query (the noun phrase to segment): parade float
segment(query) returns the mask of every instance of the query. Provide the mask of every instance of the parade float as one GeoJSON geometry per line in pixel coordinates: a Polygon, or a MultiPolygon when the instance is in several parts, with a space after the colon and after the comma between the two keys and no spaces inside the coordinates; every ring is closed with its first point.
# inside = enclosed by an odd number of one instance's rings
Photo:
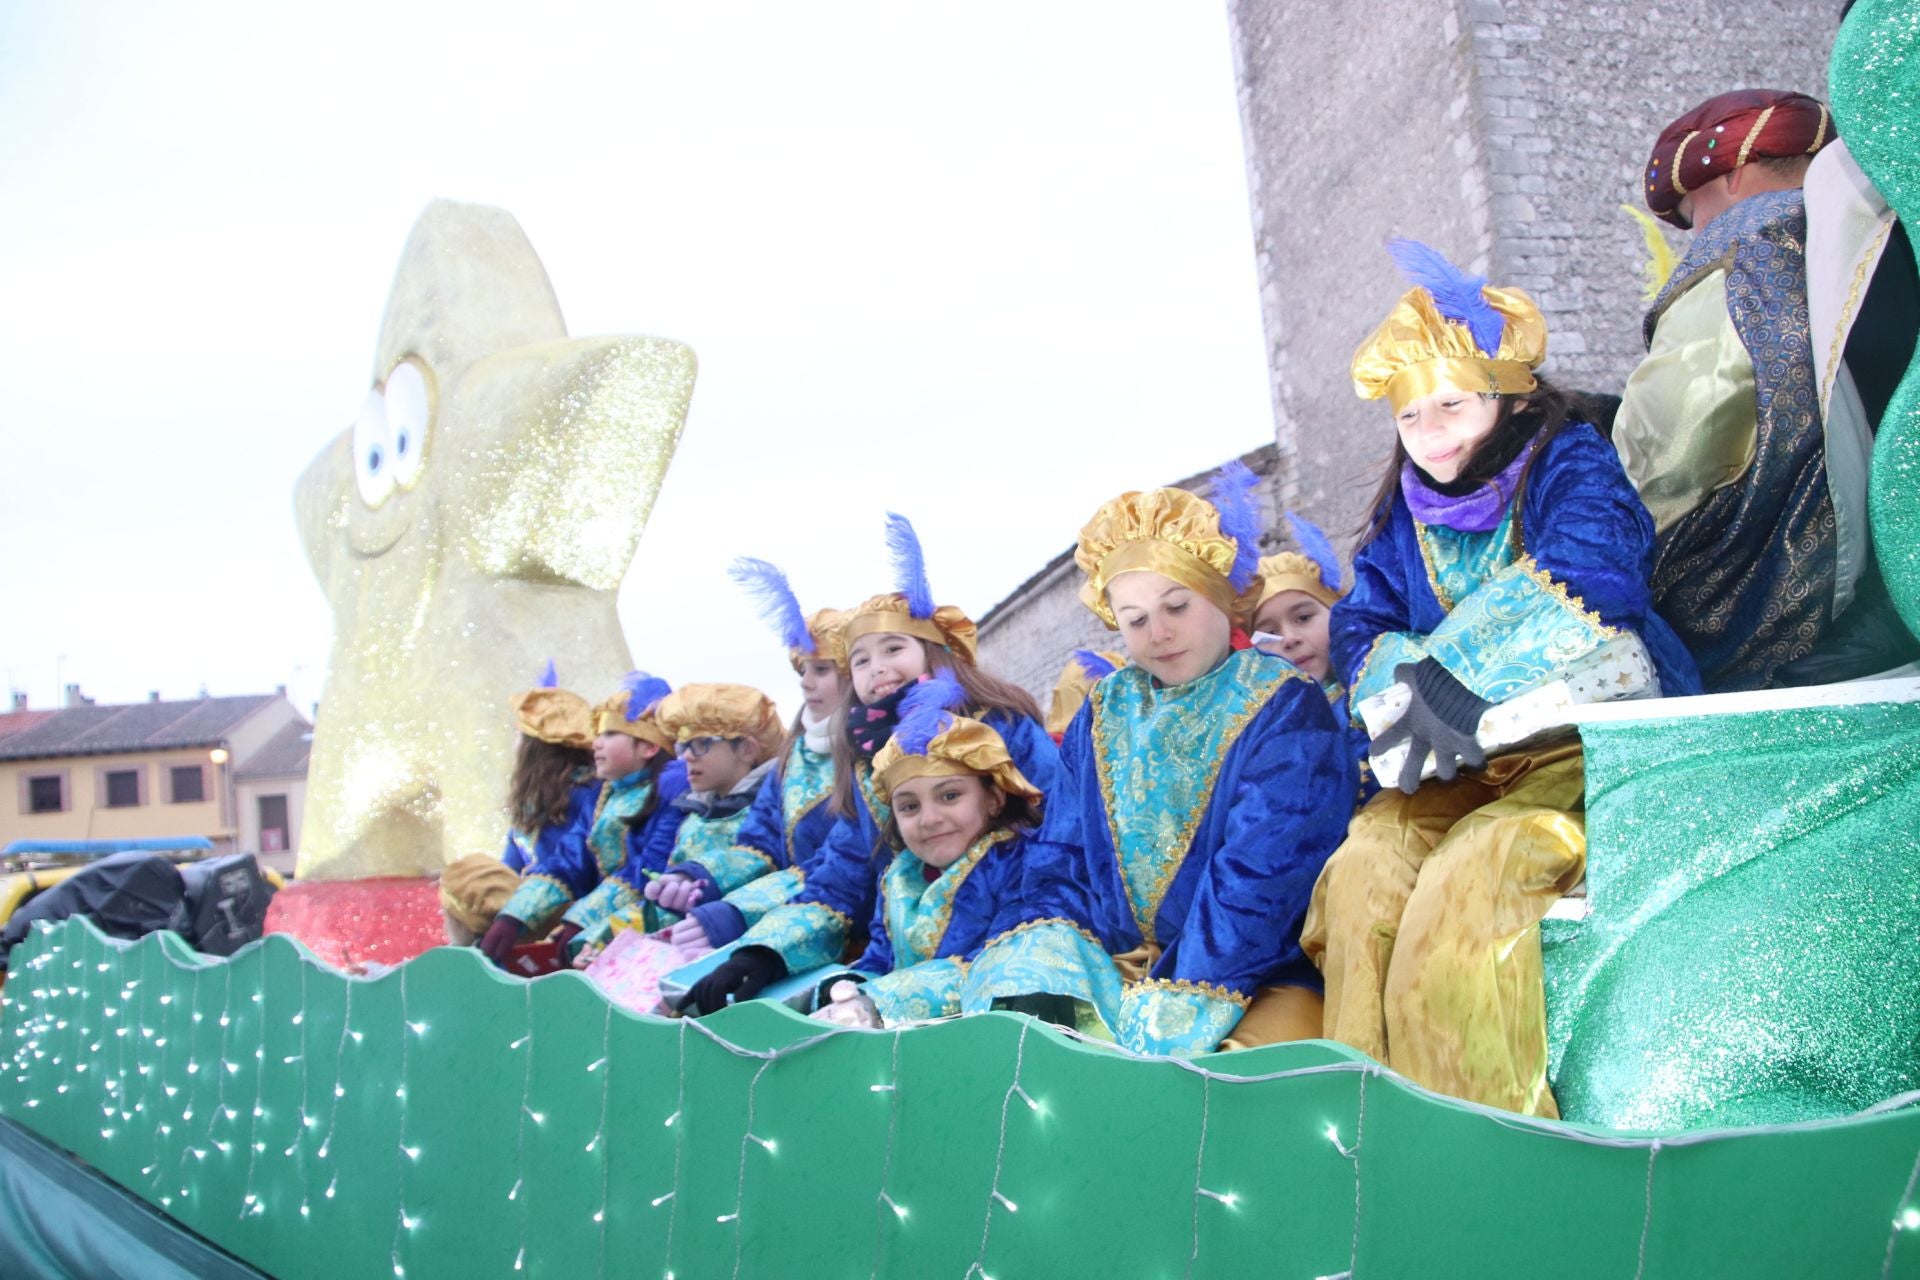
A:
{"type": "MultiPolygon", "coordinates": [[[[301,525],[336,610],[336,653],[315,751],[315,836],[279,930],[227,960],[200,955],[166,932],[125,943],[78,918],[39,927],[13,953],[5,992],[0,1257],[51,1274],[354,1276],[1244,1276],[1558,1275],[1575,1277],[1920,1275],[1920,697],[1920,680],[1608,706],[1582,713],[1590,851],[1585,892],[1543,923],[1556,1122],[1527,1119],[1432,1095],[1336,1045],[1313,1041],[1195,1059],[1137,1058],[1012,1014],[886,1030],[846,1030],[756,1002],[699,1021],[628,1014],[577,972],[518,980],[471,951],[437,947],[389,968],[341,943],[343,920],[382,936],[394,959],[425,944],[397,937],[422,871],[497,838],[495,807],[461,779],[502,771],[507,722],[452,723],[409,701],[427,651],[455,646],[447,701],[493,709],[548,653],[609,684],[627,662],[610,603],[684,413],[693,367],[684,347],[649,339],[567,340],[554,311],[507,325],[502,288],[536,299],[523,238],[496,212],[435,205],[410,243],[379,351],[375,401],[301,481],[301,525]],[[554,527],[550,490],[582,475],[578,442],[618,453],[588,516],[554,527]],[[474,284],[497,252],[519,264],[474,284]]],[[[1901,216],[1920,215],[1910,104],[1920,92],[1920,28],[1898,0],[1866,0],[1849,19],[1833,54],[1833,113],[1857,160],[1901,216]]],[[[1890,589],[1909,627],[1920,628],[1920,377],[1910,373],[1881,425],[1874,459],[1871,520],[1890,589]]]]}

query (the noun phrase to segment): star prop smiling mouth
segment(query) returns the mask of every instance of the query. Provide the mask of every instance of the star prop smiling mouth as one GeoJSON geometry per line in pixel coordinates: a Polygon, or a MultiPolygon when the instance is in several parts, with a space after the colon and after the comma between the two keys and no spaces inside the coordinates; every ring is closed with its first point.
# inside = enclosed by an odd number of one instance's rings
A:
{"type": "Polygon", "coordinates": [[[613,687],[633,664],[615,613],[616,595],[678,441],[694,383],[694,353],[675,341],[642,337],[569,339],[550,282],[513,216],[499,209],[436,200],[424,210],[409,238],[388,300],[371,385],[353,420],[310,464],[296,488],[295,507],[307,554],[333,609],[335,636],[314,741],[299,873],[322,879],[429,873],[462,854],[502,846],[506,825],[498,787],[508,771],[514,731],[505,700],[550,655],[584,688],[613,687]]]}

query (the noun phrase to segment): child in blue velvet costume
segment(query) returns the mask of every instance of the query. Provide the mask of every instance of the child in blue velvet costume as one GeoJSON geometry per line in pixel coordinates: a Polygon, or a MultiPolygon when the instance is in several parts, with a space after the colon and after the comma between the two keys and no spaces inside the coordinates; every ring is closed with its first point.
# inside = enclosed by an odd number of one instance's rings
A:
{"type": "Polygon", "coordinates": [[[828,1001],[815,1015],[844,1025],[876,1027],[959,1014],[966,965],[988,939],[994,920],[1014,905],[1021,888],[1024,851],[1038,816],[1041,794],[1018,770],[999,735],[989,726],[941,709],[966,702],[964,691],[946,676],[915,687],[913,705],[873,762],[876,788],[893,813],[886,833],[889,847],[899,851],[882,874],[865,951],[853,966],[855,973],[825,982],[828,1001]]]}
{"type": "Polygon", "coordinates": [[[1041,724],[1038,707],[1025,691],[980,669],[975,660],[976,627],[956,606],[935,606],[918,537],[904,517],[888,516],[888,541],[899,591],[871,598],[849,613],[841,631],[847,647],[850,687],[833,725],[835,825],[824,846],[805,867],[804,887],[788,903],[772,911],[746,931],[732,953],[690,991],[686,1004],[704,1014],[753,994],[797,968],[809,969],[839,961],[854,929],[871,917],[879,877],[892,856],[882,835],[891,812],[876,788],[872,762],[891,737],[910,687],[935,674],[949,674],[966,693],[968,717],[988,724],[1001,736],[1019,772],[1044,793],[1056,775],[1059,755],[1041,724]]]}
{"type": "Polygon", "coordinates": [[[1409,744],[1407,765],[1360,813],[1317,884],[1304,942],[1326,977],[1326,1032],[1434,1090],[1529,1114],[1557,1114],[1548,1084],[1538,920],[1584,874],[1583,767],[1577,740],[1487,757],[1475,736],[1483,713],[1630,632],[1642,640],[1665,694],[1698,692],[1694,662],[1650,604],[1653,525],[1607,440],[1575,415],[1573,400],[1534,377],[1547,345],[1544,317],[1523,291],[1493,288],[1410,240],[1389,246],[1413,285],[1353,360],[1354,385],[1362,398],[1388,398],[1399,435],[1354,566],[1354,588],[1332,609],[1332,660],[1356,704],[1398,682],[1411,692],[1408,711],[1372,745],[1409,744]],[[1420,781],[1429,754],[1438,776],[1420,781]]]}
{"type": "Polygon", "coordinates": [[[1081,600],[1124,638],[1131,662],[1101,679],[1065,733],[1060,784],[1049,789],[1042,831],[1029,852],[1021,902],[999,922],[1003,932],[969,968],[965,1008],[1009,1007],[1105,1029],[1120,1045],[1141,1053],[1183,1054],[1316,1036],[1320,1030],[1319,976],[1298,948],[1298,932],[1314,878],[1344,833],[1358,782],[1353,757],[1322,687],[1296,665],[1254,649],[1234,650],[1232,630],[1250,619],[1258,591],[1256,478],[1236,463],[1215,484],[1217,504],[1176,488],[1127,493],[1103,505],[1081,533],[1074,557],[1086,575],[1081,600]]]}
{"type": "Polygon", "coordinates": [[[667,802],[686,788],[685,772],[667,753],[668,740],[654,723],[649,711],[670,690],[666,681],[634,671],[624,678],[621,688],[592,711],[593,761],[598,778],[578,855],[563,874],[530,873],[483,940],[481,948],[501,963],[514,944],[525,937],[541,937],[559,917],[552,938],[566,946],[584,929],[605,918],[617,874],[656,825],[672,819],[667,802]]]}
{"type": "Polygon", "coordinates": [[[738,834],[733,854],[759,869],[757,874],[723,896],[701,897],[669,931],[670,940],[684,951],[697,956],[734,941],[768,911],[790,900],[804,882],[804,867],[825,842],[834,822],[828,803],[834,782],[830,721],[843,696],[845,656],[841,611],[826,608],[804,616],[783,572],[765,561],[743,558],[734,563],[729,574],[752,593],[787,646],[789,660],[800,680],[802,704],[738,834]]]}
{"type": "Polygon", "coordinates": [[[511,824],[501,862],[521,875],[535,862],[561,862],[560,845],[582,842],[599,789],[593,775],[591,708],[578,694],[559,688],[555,665],[549,660],[537,687],[513,695],[508,701],[519,732],[514,768],[510,777],[508,803],[511,824]]]}

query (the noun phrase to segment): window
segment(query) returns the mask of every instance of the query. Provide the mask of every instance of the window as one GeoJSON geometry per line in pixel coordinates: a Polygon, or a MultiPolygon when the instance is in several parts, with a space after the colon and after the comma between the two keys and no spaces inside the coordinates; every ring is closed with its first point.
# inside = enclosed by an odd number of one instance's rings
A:
{"type": "Polygon", "coordinates": [[[288,824],[288,812],[287,797],[282,794],[259,796],[258,801],[258,811],[261,830],[260,834],[261,852],[282,852],[290,847],[288,824]]]}
{"type": "Polygon", "coordinates": [[[139,772],[135,770],[107,770],[105,774],[106,808],[133,807],[140,804],[139,772]]]}
{"type": "Polygon", "coordinates": [[[170,771],[170,795],[173,803],[203,802],[206,798],[204,772],[200,765],[173,766],[170,771]]]}
{"type": "Polygon", "coordinates": [[[29,813],[59,812],[65,810],[63,775],[32,776],[27,780],[29,792],[29,813]]]}

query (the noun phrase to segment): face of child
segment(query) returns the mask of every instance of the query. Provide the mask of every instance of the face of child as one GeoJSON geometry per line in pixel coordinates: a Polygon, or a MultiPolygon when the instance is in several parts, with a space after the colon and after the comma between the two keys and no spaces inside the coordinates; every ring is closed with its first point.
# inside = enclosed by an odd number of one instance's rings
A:
{"type": "Polygon", "coordinates": [[[920,679],[929,673],[929,664],[924,644],[917,638],[897,633],[875,633],[862,636],[853,642],[849,654],[849,670],[855,696],[862,704],[871,704],[920,679]]]}
{"type": "Polygon", "coordinates": [[[1262,605],[1255,616],[1255,630],[1280,636],[1278,646],[1262,643],[1262,648],[1285,658],[1318,681],[1325,682],[1330,675],[1329,644],[1330,611],[1310,594],[1290,589],[1278,593],[1262,605]]]}
{"type": "Polygon", "coordinates": [[[619,732],[607,732],[599,735],[594,740],[593,755],[596,776],[603,780],[616,780],[639,770],[660,751],[657,746],[619,732]]]}
{"type": "Polygon", "coordinates": [[[893,788],[891,802],[893,813],[909,851],[930,866],[941,870],[953,864],[993,828],[1005,804],[1004,794],[982,777],[968,775],[909,778],[893,788]]]}
{"type": "Polygon", "coordinates": [[[828,715],[838,705],[842,692],[840,669],[830,660],[809,659],[803,662],[800,678],[806,714],[816,721],[828,715]]]}
{"type": "Polygon", "coordinates": [[[686,767],[689,787],[693,790],[721,794],[729,793],[752,769],[758,761],[758,749],[751,740],[742,738],[728,739],[705,738],[681,744],[679,755],[686,767]]]}
{"type": "Polygon", "coordinates": [[[1397,413],[1396,422],[1402,444],[1414,463],[1436,481],[1444,483],[1456,479],[1482,441],[1492,432],[1499,415],[1500,399],[1453,389],[1443,389],[1409,402],[1397,413]]]}
{"type": "Polygon", "coordinates": [[[1114,579],[1108,586],[1107,597],[1132,660],[1165,685],[1182,685],[1214,669],[1230,652],[1232,623],[1228,615],[1198,593],[1165,576],[1149,571],[1134,571],[1114,579]]]}

